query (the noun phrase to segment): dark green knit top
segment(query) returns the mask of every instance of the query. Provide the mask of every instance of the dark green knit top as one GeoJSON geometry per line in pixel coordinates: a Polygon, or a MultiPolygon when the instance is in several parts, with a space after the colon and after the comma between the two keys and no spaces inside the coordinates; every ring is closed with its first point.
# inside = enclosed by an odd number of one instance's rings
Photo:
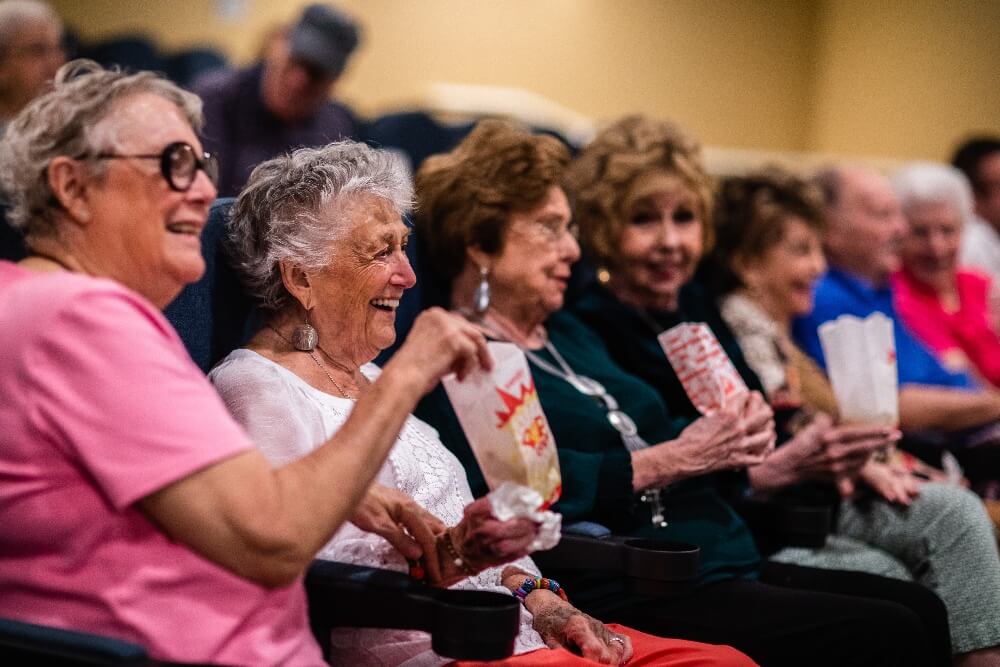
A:
{"type": "MultiPolygon", "coordinates": [[[[607,421],[605,408],[597,399],[583,395],[563,379],[531,363],[538,394],[558,447],[564,493],[554,508],[563,514],[565,523],[584,520],[600,522],[616,533],[694,543],[701,547],[700,583],[756,575],[759,559],[748,529],[719,493],[715,474],[667,486],[663,493],[667,528],[653,527],[648,506],[638,500],[632,489],[631,459],[617,431],[607,421]]],[[[610,357],[600,338],[572,315],[561,311],[545,322],[550,340],[574,372],[597,379],[637,424],[640,435],[651,445],[675,438],[684,420],[672,419],[660,394],[643,381],[623,371],[610,357]]],[[[456,454],[466,469],[474,495],[481,496],[487,492],[485,481],[442,387],[438,386],[417,408],[417,415],[437,428],[444,444],[456,454]]],[[[544,348],[535,353],[558,369],[558,364],[544,348]]]]}

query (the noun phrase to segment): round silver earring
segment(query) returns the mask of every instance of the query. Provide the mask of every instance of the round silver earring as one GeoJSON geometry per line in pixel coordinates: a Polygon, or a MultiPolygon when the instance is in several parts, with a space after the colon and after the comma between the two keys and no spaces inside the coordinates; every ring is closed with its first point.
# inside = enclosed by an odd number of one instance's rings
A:
{"type": "Polygon", "coordinates": [[[490,304],[490,288],[488,279],[489,277],[489,268],[485,267],[480,267],[480,281],[473,294],[473,307],[475,315],[479,317],[485,314],[490,304]]]}
{"type": "Polygon", "coordinates": [[[296,349],[302,351],[309,352],[315,349],[318,344],[318,332],[309,322],[308,310],[306,311],[305,322],[295,327],[292,332],[291,337],[291,342],[296,349]]]}

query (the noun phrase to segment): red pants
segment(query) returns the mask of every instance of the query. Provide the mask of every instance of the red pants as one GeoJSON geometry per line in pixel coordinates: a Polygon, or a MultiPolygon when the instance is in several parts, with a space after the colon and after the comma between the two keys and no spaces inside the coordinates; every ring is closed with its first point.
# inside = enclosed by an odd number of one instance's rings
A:
{"type": "MultiPolygon", "coordinates": [[[[622,635],[628,636],[632,643],[633,655],[627,667],[751,667],[757,665],[750,658],[728,646],[707,644],[676,639],[667,639],[649,635],[618,624],[608,624],[609,628],[622,635]]],[[[574,654],[563,648],[552,650],[543,648],[528,653],[493,662],[458,661],[450,663],[448,667],[482,667],[487,665],[497,667],[583,667],[598,664],[574,654]]]]}

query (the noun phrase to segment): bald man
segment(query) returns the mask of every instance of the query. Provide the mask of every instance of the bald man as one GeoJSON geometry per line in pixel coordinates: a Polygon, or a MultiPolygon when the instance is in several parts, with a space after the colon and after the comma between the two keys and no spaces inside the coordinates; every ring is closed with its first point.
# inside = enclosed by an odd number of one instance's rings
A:
{"type": "Polygon", "coordinates": [[[1000,391],[978,388],[969,376],[949,372],[910,334],[896,314],[890,282],[891,274],[901,267],[900,247],[906,224],[897,198],[888,180],[878,172],[862,166],[842,166],[822,172],[817,178],[826,202],[828,228],[823,240],[829,269],[818,285],[813,313],[794,322],[794,336],[803,349],[824,366],[824,360],[817,330],[821,324],[844,314],[865,317],[875,312],[882,312],[894,321],[900,386],[900,426],[907,430],[934,430],[952,432],[994,426],[1000,419],[1000,391]]]}
{"type": "Polygon", "coordinates": [[[56,71],[65,61],[62,41],[63,26],[58,16],[47,4],[33,0],[1,0],[0,5],[0,134],[9,121],[34,98],[46,90],[56,71]]]}

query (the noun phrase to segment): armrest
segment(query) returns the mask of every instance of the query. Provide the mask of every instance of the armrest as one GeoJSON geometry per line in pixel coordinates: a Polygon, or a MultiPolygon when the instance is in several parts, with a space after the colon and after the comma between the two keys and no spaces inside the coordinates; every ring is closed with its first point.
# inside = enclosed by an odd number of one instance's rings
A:
{"type": "Polygon", "coordinates": [[[330,634],[333,627],[368,627],[422,630],[432,634],[432,650],[446,657],[469,660],[497,660],[510,656],[519,627],[519,603],[514,597],[491,592],[441,589],[428,587],[401,573],[335,562],[316,560],[305,577],[312,629],[324,651],[328,653],[330,634]]]}
{"type": "Polygon", "coordinates": [[[19,664],[102,665],[136,666],[152,664],[144,647],[127,641],[86,633],[8,619],[0,618],[0,663],[12,665],[19,664]]]}
{"type": "Polygon", "coordinates": [[[567,526],[559,544],[550,550],[533,554],[533,558],[542,570],[607,571],[624,577],[630,590],[645,594],[669,594],[689,589],[697,578],[700,556],[699,547],[689,544],[659,540],[628,538],[611,535],[607,529],[595,524],[587,523],[579,527],[584,534],[576,534],[577,526],[573,524],[567,526]]]}
{"type": "Polygon", "coordinates": [[[827,535],[831,532],[833,521],[833,506],[823,502],[807,502],[800,500],[777,500],[765,501],[745,500],[736,504],[735,508],[750,528],[761,552],[766,555],[787,547],[821,548],[825,545],[827,535]]]}

